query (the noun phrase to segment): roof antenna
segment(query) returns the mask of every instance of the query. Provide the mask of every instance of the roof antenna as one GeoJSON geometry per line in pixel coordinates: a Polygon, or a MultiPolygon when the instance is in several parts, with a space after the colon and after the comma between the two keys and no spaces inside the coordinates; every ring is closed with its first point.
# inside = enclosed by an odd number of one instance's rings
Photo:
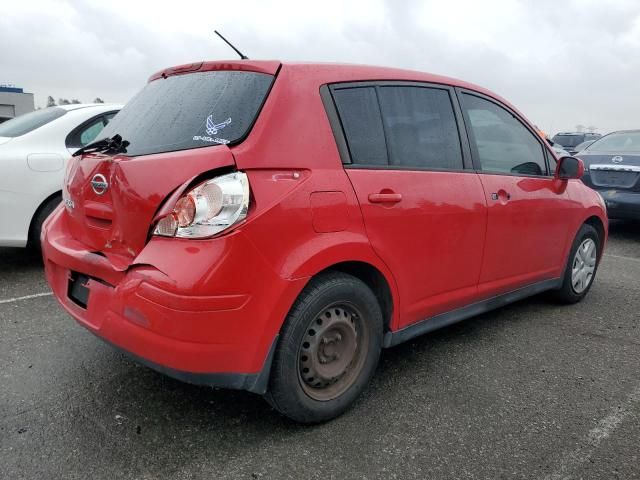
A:
{"type": "Polygon", "coordinates": [[[221,34],[216,30],[214,30],[215,35],[216,34],[226,43],[239,55],[242,60],[248,60],[249,58],[242,53],[232,44],[221,34]]]}

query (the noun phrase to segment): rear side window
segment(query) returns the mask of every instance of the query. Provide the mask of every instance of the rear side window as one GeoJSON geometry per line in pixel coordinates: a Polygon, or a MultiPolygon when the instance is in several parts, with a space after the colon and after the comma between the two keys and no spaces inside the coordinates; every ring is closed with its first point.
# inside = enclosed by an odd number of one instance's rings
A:
{"type": "Polygon", "coordinates": [[[511,113],[494,103],[474,95],[462,94],[463,108],[470,122],[470,130],[473,149],[483,171],[521,175],[547,175],[547,170],[543,148],[538,138],[530,131],[511,113]]]}
{"type": "Polygon", "coordinates": [[[336,89],[333,95],[347,141],[352,162],[356,164],[369,165],[387,165],[387,154],[383,128],[375,88],[371,87],[336,89]]]}
{"type": "Polygon", "coordinates": [[[214,71],[171,76],[155,80],[146,85],[108,124],[98,138],[111,137],[118,134],[129,143],[126,154],[134,156],[189,149],[219,144],[238,143],[248,134],[268,93],[274,77],[263,73],[228,71],[214,71]]]}
{"type": "Polygon", "coordinates": [[[66,110],[58,107],[51,107],[45,109],[39,110],[13,118],[5,122],[0,125],[0,137],[18,137],[35,130],[66,114],[66,110]]]}
{"type": "MultiPolygon", "coordinates": [[[[73,130],[66,138],[66,144],[67,148],[79,148],[87,145],[96,139],[107,123],[105,115],[100,115],[84,122],[73,130]]],[[[114,116],[116,112],[112,112],[107,115],[114,116]]]]}
{"type": "Polygon", "coordinates": [[[415,167],[431,169],[463,169],[463,161],[460,140],[450,95],[447,90],[433,88],[405,86],[383,86],[378,89],[381,110],[386,134],[390,164],[407,167],[415,167]]]}

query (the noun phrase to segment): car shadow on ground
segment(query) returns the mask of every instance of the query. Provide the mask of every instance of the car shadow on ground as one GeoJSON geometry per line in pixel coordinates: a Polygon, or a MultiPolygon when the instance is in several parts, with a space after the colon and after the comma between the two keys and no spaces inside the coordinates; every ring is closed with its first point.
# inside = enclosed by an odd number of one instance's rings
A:
{"type": "Polygon", "coordinates": [[[611,220],[609,226],[609,235],[618,239],[623,240],[635,241],[640,242],[640,221],[626,220],[611,220]]]}
{"type": "Polygon", "coordinates": [[[42,258],[40,252],[29,248],[0,248],[0,275],[9,274],[15,272],[23,272],[26,270],[34,270],[42,268],[42,258]]]}

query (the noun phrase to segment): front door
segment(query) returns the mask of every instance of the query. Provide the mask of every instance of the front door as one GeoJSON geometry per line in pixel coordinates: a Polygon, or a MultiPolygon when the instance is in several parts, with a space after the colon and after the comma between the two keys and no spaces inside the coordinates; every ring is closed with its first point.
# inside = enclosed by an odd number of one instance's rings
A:
{"type": "Polygon", "coordinates": [[[513,113],[494,101],[471,93],[461,92],[461,100],[469,135],[474,162],[483,186],[488,208],[488,218],[485,250],[479,287],[480,294],[487,296],[503,293],[538,281],[560,277],[564,264],[563,253],[569,232],[567,219],[571,208],[571,203],[566,192],[566,182],[554,179],[548,166],[546,148],[540,136],[532,131],[513,113]]]}

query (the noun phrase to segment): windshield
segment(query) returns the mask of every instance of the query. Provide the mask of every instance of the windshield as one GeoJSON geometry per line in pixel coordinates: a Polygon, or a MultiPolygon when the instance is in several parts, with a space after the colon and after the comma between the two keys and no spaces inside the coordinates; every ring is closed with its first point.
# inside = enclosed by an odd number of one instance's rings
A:
{"type": "Polygon", "coordinates": [[[17,137],[35,130],[66,114],[66,110],[58,107],[52,107],[39,110],[16,117],[0,124],[0,137],[17,137]]]}
{"type": "Polygon", "coordinates": [[[576,146],[584,141],[584,135],[564,135],[560,134],[556,135],[552,139],[554,143],[558,143],[564,147],[572,147],[576,146]]]}
{"type": "Polygon", "coordinates": [[[594,142],[596,140],[590,140],[583,142],[576,146],[575,149],[578,152],[583,150],[594,142]]]}
{"type": "Polygon", "coordinates": [[[600,138],[589,146],[585,151],[592,152],[610,152],[614,153],[631,152],[640,152],[640,131],[636,132],[625,132],[613,133],[600,138]]]}
{"type": "Polygon", "coordinates": [[[221,144],[236,143],[244,138],[253,124],[271,86],[273,76],[261,73],[230,71],[217,71],[186,74],[160,78],[149,83],[127,104],[99,135],[99,139],[111,137],[117,134],[129,143],[125,153],[133,156],[189,149],[221,144]]]}

